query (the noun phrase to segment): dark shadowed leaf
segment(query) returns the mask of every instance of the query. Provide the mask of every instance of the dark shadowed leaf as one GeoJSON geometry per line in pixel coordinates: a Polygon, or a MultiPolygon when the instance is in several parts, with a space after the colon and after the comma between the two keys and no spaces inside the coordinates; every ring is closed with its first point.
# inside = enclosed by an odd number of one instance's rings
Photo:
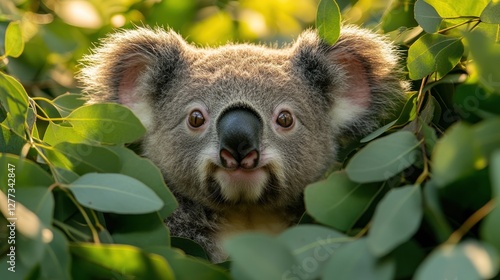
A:
{"type": "Polygon", "coordinates": [[[498,1],[492,0],[494,1],[490,1],[486,7],[482,12],[480,16],[480,17],[483,22],[495,24],[500,24],[500,2],[498,1]]]}

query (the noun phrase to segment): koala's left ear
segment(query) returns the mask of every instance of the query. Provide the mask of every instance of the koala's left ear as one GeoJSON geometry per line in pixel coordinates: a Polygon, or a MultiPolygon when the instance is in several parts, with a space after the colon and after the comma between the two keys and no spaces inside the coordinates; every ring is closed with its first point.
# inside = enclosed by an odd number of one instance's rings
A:
{"type": "Polygon", "coordinates": [[[399,58],[392,45],[383,37],[367,30],[351,26],[346,26],[342,28],[340,37],[336,44],[331,46],[322,41],[315,31],[304,31],[293,47],[293,58],[295,65],[301,69],[303,78],[308,81],[311,86],[317,89],[329,106],[333,125],[340,131],[351,132],[356,135],[365,134],[378,125],[380,120],[389,117],[394,106],[404,101],[404,93],[407,89],[407,84],[402,81],[403,75],[398,65],[399,58]]]}

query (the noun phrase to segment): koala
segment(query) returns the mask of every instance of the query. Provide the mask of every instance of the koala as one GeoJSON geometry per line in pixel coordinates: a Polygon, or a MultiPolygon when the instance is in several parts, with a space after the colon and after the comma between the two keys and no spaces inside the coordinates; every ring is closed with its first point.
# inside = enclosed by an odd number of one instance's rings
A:
{"type": "Polygon", "coordinates": [[[194,240],[206,250],[212,263],[224,261],[227,256],[221,245],[226,238],[245,231],[261,231],[276,234],[297,222],[304,212],[303,191],[307,185],[320,179],[334,162],[342,139],[360,137],[378,127],[381,119],[390,118],[394,108],[404,101],[404,93],[407,89],[394,47],[382,36],[354,26],[344,26],[336,45],[327,45],[314,30],[305,30],[294,42],[282,47],[248,44],[229,44],[215,48],[193,46],[173,31],[156,28],[137,27],[133,30],[123,30],[110,35],[84,60],[79,78],[88,97],[88,103],[117,102],[131,109],[148,131],[142,141],[143,154],[159,167],[167,184],[179,202],[179,208],[165,220],[173,235],[194,240]]]}

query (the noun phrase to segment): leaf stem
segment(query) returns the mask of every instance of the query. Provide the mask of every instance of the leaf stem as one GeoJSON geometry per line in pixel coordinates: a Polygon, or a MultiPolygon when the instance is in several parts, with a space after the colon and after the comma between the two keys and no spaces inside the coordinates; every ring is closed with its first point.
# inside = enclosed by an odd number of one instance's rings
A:
{"type": "Polygon", "coordinates": [[[470,216],[457,230],[453,232],[445,243],[446,244],[457,244],[468,231],[486,216],[494,209],[496,205],[495,198],[493,198],[484,205],[470,216]]]}

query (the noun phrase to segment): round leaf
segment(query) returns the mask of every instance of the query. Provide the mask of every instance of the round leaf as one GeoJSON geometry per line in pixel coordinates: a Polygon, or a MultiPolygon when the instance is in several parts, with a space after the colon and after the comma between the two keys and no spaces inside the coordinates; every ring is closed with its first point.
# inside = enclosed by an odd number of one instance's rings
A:
{"type": "Polygon", "coordinates": [[[460,38],[453,37],[439,34],[426,34],[420,38],[414,43],[410,47],[408,52],[407,65],[409,72],[410,79],[416,80],[420,79],[437,71],[438,77],[442,77],[448,73],[460,60],[464,52],[464,48],[460,38]]]}
{"type": "Polygon", "coordinates": [[[498,271],[498,257],[490,247],[484,244],[473,241],[469,241],[458,245],[445,245],[438,248],[431,253],[424,261],[417,270],[415,276],[415,280],[440,279],[488,279],[496,275],[498,271]]]}
{"type": "Polygon", "coordinates": [[[238,235],[227,240],[224,245],[232,260],[232,272],[236,279],[242,278],[259,280],[264,279],[285,279],[293,274],[292,270],[295,264],[294,258],[284,244],[275,238],[262,234],[252,234],[248,233],[246,234],[238,235]],[[235,273],[241,273],[240,277],[236,277],[235,273]]]}
{"type": "Polygon", "coordinates": [[[417,0],[415,4],[414,12],[416,20],[421,27],[428,33],[434,33],[438,31],[442,21],[442,17],[438,14],[434,8],[423,0],[417,0]]]}
{"type": "Polygon", "coordinates": [[[340,10],[335,0],[321,0],[318,6],[316,21],[316,27],[318,31],[320,37],[326,42],[331,45],[336,43],[340,35],[341,17],[340,10]]]}
{"type": "Polygon", "coordinates": [[[336,251],[328,263],[321,279],[337,279],[341,280],[362,279],[393,279],[395,272],[395,262],[391,259],[380,260],[373,256],[368,249],[366,239],[363,238],[344,245],[336,251]]]}
{"type": "Polygon", "coordinates": [[[67,186],[72,192],[78,202],[87,207],[98,211],[125,214],[142,214],[157,211],[163,207],[163,203],[159,197],[149,188],[141,182],[133,178],[119,174],[104,174],[90,173],[82,176],[67,186]]]}
{"type": "Polygon", "coordinates": [[[418,154],[417,148],[420,143],[412,133],[407,131],[400,131],[373,141],[353,156],[346,168],[347,175],[352,181],[362,183],[382,181],[387,180],[410,166],[416,161],[418,154]]]}
{"type": "Polygon", "coordinates": [[[500,24],[500,1],[498,1],[492,0],[494,1],[490,1],[486,7],[482,12],[480,16],[481,21],[486,22],[484,23],[500,24]]]}
{"type": "Polygon", "coordinates": [[[348,231],[371,204],[373,200],[378,194],[381,188],[379,185],[364,185],[350,181],[345,173],[332,173],[327,179],[308,186],[305,190],[305,201],[307,212],[318,221],[322,223],[343,231],[348,231]]]}
{"type": "Polygon", "coordinates": [[[81,107],[73,111],[66,119],[72,125],[75,132],[83,137],[103,143],[111,143],[116,144],[129,143],[139,139],[145,133],[145,129],[136,116],[127,108],[118,104],[94,104],[81,107]]]}
{"type": "Polygon", "coordinates": [[[21,31],[20,24],[19,22],[10,22],[5,32],[5,56],[18,57],[21,55],[24,49],[24,42],[21,31]]]}
{"type": "Polygon", "coordinates": [[[377,206],[372,222],[372,225],[367,238],[367,243],[370,250],[376,256],[381,257],[385,255],[401,244],[410,239],[417,230],[420,224],[423,215],[421,190],[419,185],[407,186],[393,189],[387,193],[377,206]]]}

